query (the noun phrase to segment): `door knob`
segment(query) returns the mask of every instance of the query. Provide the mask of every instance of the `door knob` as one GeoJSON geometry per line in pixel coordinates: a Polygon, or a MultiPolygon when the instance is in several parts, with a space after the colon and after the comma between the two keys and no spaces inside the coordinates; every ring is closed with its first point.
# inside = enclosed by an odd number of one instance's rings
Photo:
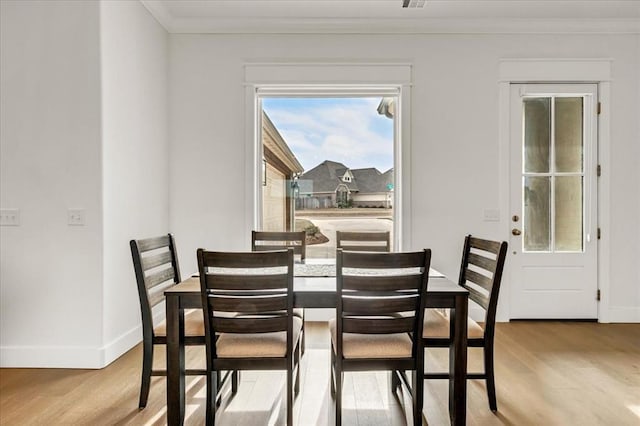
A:
{"type": "Polygon", "coordinates": [[[521,235],[521,231],[519,229],[515,228],[513,228],[511,232],[512,232],[512,235],[517,236],[521,235]]]}

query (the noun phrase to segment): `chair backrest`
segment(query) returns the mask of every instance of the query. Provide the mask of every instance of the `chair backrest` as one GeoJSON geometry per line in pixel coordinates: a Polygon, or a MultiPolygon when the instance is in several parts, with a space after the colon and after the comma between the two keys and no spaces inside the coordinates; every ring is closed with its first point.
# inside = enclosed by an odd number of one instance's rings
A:
{"type": "Polygon", "coordinates": [[[153,336],[153,321],[152,308],[164,300],[164,291],[181,280],[174,237],[170,234],[161,236],[130,241],[130,245],[138,289],[141,309],[143,335],[145,339],[153,336]]]}
{"type": "Polygon", "coordinates": [[[263,333],[287,331],[287,354],[291,353],[292,345],[293,273],[293,249],[259,252],[215,252],[198,249],[197,254],[201,287],[201,293],[205,322],[205,330],[208,360],[217,358],[214,337],[216,333],[263,333]]]}
{"type": "Polygon", "coordinates": [[[336,310],[337,354],[342,354],[342,333],[375,334],[414,333],[412,354],[414,358],[422,346],[422,329],[431,255],[431,250],[427,249],[417,252],[375,253],[344,251],[338,248],[336,261],[337,269],[337,306],[336,310]]]}
{"type": "Polygon", "coordinates": [[[304,261],[306,257],[306,236],[305,231],[296,232],[290,231],[283,232],[263,231],[252,231],[252,251],[268,251],[292,248],[295,255],[300,255],[302,261],[304,261]]]}
{"type": "Polygon", "coordinates": [[[467,235],[465,241],[459,279],[459,284],[469,290],[469,298],[486,310],[485,325],[485,331],[489,328],[493,329],[494,325],[501,279],[508,246],[507,241],[500,242],[482,239],[467,235]]]}
{"type": "Polygon", "coordinates": [[[336,231],[336,242],[337,248],[341,248],[346,251],[357,251],[380,252],[390,252],[390,231],[361,231],[357,232],[343,231],[336,231]]]}

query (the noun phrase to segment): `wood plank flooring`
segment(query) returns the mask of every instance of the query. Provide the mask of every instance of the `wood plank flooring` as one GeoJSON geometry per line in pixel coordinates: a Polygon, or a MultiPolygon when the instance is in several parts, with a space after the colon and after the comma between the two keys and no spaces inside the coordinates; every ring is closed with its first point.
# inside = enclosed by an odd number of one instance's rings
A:
{"type": "MultiPolygon", "coordinates": [[[[541,321],[502,323],[497,326],[496,361],[498,413],[494,414],[488,408],[484,383],[478,380],[469,381],[468,390],[468,425],[640,425],[640,324],[603,324],[541,321]]],[[[0,425],[166,425],[165,380],[160,377],[153,378],[148,406],[140,412],[137,407],[142,351],[139,345],[105,368],[98,370],[28,369],[0,369],[0,425]]],[[[302,359],[301,392],[294,404],[294,420],[299,425],[333,425],[334,404],[329,393],[329,337],[326,323],[308,323],[307,351],[302,359]]],[[[243,372],[238,394],[233,398],[226,397],[218,421],[222,425],[280,425],[284,423],[285,411],[283,399],[284,374],[276,372],[243,372]]],[[[348,373],[345,377],[343,424],[348,425],[406,425],[403,405],[411,402],[405,397],[396,398],[389,390],[389,379],[387,373],[348,373]]],[[[424,423],[435,426],[448,424],[446,380],[430,380],[426,382],[424,423]]],[[[186,426],[204,424],[205,378],[187,378],[186,426]]],[[[428,352],[426,367],[431,370],[446,370],[447,351],[434,349],[428,352]]],[[[203,351],[199,348],[187,348],[187,365],[204,366],[203,351]]],[[[469,355],[469,370],[479,370],[482,363],[481,351],[472,349],[469,355]]],[[[164,363],[164,357],[159,352],[155,362],[164,363]]]]}

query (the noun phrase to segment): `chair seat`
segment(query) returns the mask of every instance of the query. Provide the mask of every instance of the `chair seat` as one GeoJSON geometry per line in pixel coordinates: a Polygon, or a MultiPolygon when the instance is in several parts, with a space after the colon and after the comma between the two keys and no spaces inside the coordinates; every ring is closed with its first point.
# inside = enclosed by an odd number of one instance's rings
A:
{"type": "Polygon", "coordinates": [[[294,308],[293,311],[293,315],[301,319],[304,319],[304,308],[294,308]]]}
{"type": "MultiPolygon", "coordinates": [[[[221,333],[216,344],[217,358],[260,358],[285,357],[286,353],[286,332],[282,331],[281,332],[240,334],[234,333],[221,333]]],[[[302,320],[294,315],[293,320],[293,338],[294,346],[298,340],[302,327],[302,320]]]]}
{"type": "MultiPolygon", "coordinates": [[[[407,333],[389,334],[363,334],[343,333],[343,354],[345,359],[382,358],[380,359],[397,358],[408,358],[412,357],[412,341],[407,333]]],[[[336,318],[329,320],[329,326],[332,342],[335,349],[336,343],[336,318]]]]}
{"type": "MultiPolygon", "coordinates": [[[[204,323],[204,317],[202,309],[192,309],[185,311],[184,319],[184,326],[185,336],[205,336],[204,323]]],[[[157,336],[166,336],[166,321],[164,320],[154,328],[154,334],[157,336]]]]}
{"type": "MultiPolygon", "coordinates": [[[[445,314],[435,309],[426,309],[423,332],[423,338],[439,338],[448,339],[450,336],[449,311],[447,310],[445,314]]],[[[482,338],[484,335],[484,330],[479,324],[470,318],[468,318],[468,324],[467,328],[468,332],[468,338],[482,338]]]]}

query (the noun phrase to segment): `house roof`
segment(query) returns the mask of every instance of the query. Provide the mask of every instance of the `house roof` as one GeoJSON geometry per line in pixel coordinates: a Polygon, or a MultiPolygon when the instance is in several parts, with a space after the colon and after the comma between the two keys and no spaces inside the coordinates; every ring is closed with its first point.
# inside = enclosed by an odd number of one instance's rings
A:
{"type": "Polygon", "coordinates": [[[263,130],[262,139],[265,148],[272,152],[283,164],[290,172],[286,174],[297,173],[301,173],[305,170],[300,163],[270,119],[264,110],[262,120],[263,130]]]}
{"type": "Polygon", "coordinates": [[[325,160],[317,166],[301,175],[298,181],[299,189],[301,193],[334,192],[339,184],[345,184],[350,191],[359,191],[355,182],[343,182],[342,177],[348,169],[344,164],[328,160],[325,160]]]}
{"type": "Polygon", "coordinates": [[[382,173],[375,168],[365,168],[361,169],[355,169],[351,170],[360,192],[364,193],[385,192],[389,190],[387,185],[393,182],[393,176],[392,169],[384,173],[382,173]]]}
{"type": "Polygon", "coordinates": [[[325,160],[317,166],[301,175],[298,181],[299,193],[334,193],[339,185],[346,185],[350,191],[363,193],[384,192],[389,191],[388,184],[393,183],[393,168],[383,173],[374,168],[350,169],[340,162],[325,160]],[[351,172],[353,179],[351,182],[345,182],[341,179],[347,171],[351,172]]]}

